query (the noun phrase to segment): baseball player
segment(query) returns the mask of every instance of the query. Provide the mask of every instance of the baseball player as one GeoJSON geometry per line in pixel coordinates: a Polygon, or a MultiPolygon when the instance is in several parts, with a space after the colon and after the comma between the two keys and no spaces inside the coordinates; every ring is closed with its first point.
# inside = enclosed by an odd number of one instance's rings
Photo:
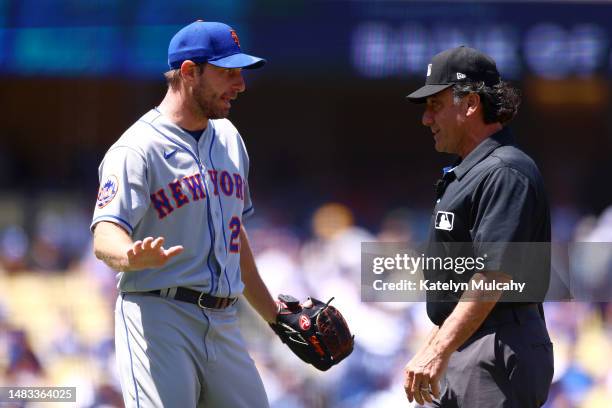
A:
{"type": "Polygon", "coordinates": [[[435,326],[422,347],[405,367],[405,389],[408,399],[443,407],[489,408],[494,407],[539,407],[546,401],[553,374],[553,353],[541,303],[550,277],[550,254],[548,245],[532,244],[550,242],[550,213],[542,178],[533,160],[517,147],[507,124],[517,112],[520,100],[517,91],[501,80],[495,63],[488,55],[464,46],[447,50],[433,57],[428,67],[426,85],[407,96],[411,102],[426,104],[421,122],[431,130],[437,151],[455,154],[459,157],[453,165],[444,169],[444,176],[436,185],[436,201],[431,221],[429,250],[442,257],[467,249],[483,261],[483,270],[457,273],[451,269],[423,270],[426,280],[448,283],[477,282],[506,284],[523,277],[532,288],[529,296],[518,298],[516,302],[506,302],[510,293],[502,293],[502,289],[484,290],[473,287],[458,293],[451,290],[427,291],[427,314],[435,326]]]}
{"type": "Polygon", "coordinates": [[[241,70],[261,67],[265,60],[242,53],[238,36],[232,28],[222,23],[197,21],[181,29],[170,41],[168,52],[167,92],[160,105],[143,115],[110,147],[99,168],[100,188],[91,226],[96,256],[117,271],[119,294],[116,304],[115,344],[124,401],[127,407],[268,407],[268,402],[262,382],[238,329],[235,303],[241,292],[266,322],[275,323],[277,306],[258,274],[243,222],[253,211],[248,181],[249,159],[241,135],[227,118],[233,100],[246,89],[241,70]]]}

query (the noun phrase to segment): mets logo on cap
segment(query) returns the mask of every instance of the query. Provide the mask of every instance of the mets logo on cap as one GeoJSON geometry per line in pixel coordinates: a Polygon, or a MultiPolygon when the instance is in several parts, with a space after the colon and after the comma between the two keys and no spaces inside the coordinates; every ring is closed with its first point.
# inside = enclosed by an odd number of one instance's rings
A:
{"type": "Polygon", "coordinates": [[[240,46],[240,44],[238,36],[235,30],[231,30],[231,35],[234,41],[239,48],[240,46]]]}
{"type": "Polygon", "coordinates": [[[117,177],[113,175],[109,175],[106,180],[101,186],[98,193],[97,202],[97,208],[103,208],[113,200],[116,195],[118,191],[118,181],[117,177]]]}

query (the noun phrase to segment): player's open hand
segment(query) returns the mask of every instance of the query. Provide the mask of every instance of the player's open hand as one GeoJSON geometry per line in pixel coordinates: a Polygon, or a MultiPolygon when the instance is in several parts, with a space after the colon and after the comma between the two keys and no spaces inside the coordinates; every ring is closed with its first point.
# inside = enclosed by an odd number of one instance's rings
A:
{"type": "Polygon", "coordinates": [[[127,251],[127,255],[129,263],[128,270],[138,270],[148,268],[160,267],[164,265],[172,258],[183,252],[183,246],[179,245],[164,249],[163,244],[165,239],[162,236],[155,239],[151,237],[148,237],[143,240],[135,241],[131,247],[127,251]]]}
{"type": "Polygon", "coordinates": [[[418,404],[422,405],[426,402],[432,402],[432,396],[436,398],[440,398],[440,380],[448,364],[449,356],[438,353],[430,346],[415,355],[405,367],[405,379],[404,386],[406,394],[410,402],[416,400],[418,404]]]}

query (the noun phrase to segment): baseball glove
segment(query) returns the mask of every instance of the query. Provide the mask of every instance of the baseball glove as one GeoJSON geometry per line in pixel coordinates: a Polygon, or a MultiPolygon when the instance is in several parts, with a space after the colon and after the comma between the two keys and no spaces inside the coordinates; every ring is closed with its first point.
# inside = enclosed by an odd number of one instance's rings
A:
{"type": "Polygon", "coordinates": [[[352,352],[354,344],[354,337],[342,315],[337,309],[329,305],[333,298],[326,303],[310,297],[302,304],[294,297],[287,295],[279,295],[277,303],[279,307],[276,323],[270,323],[271,327],[280,338],[299,358],[320,370],[325,371],[345,358],[352,352]]]}

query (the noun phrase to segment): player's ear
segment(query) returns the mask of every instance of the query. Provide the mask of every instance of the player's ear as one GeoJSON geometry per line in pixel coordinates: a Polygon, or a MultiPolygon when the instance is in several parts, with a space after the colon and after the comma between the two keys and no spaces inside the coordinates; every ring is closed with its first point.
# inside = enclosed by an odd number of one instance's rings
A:
{"type": "Polygon", "coordinates": [[[475,114],[480,104],[480,95],[474,92],[470,93],[464,97],[464,101],[466,105],[466,116],[471,116],[475,114]]]}
{"type": "Polygon", "coordinates": [[[181,74],[182,78],[188,82],[190,82],[194,80],[197,75],[199,75],[199,70],[197,69],[197,65],[192,61],[190,60],[184,60],[179,69],[181,74]]]}

